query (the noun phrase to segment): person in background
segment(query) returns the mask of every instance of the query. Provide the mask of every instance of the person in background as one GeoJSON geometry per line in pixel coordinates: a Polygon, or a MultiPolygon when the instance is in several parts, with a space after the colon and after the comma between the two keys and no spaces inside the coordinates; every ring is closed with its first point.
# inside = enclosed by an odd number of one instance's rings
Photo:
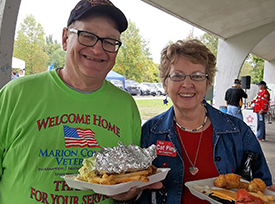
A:
{"type": "Polygon", "coordinates": [[[268,111],[269,107],[270,97],[270,95],[267,89],[267,86],[265,81],[259,81],[261,82],[257,83],[259,90],[260,90],[256,98],[250,102],[249,106],[250,106],[254,103],[255,104],[254,107],[253,112],[257,113],[257,137],[259,141],[264,141],[266,140],[265,121],[265,116],[268,111]]]}
{"type": "Polygon", "coordinates": [[[19,77],[17,72],[13,70],[12,72],[11,70],[11,80],[13,80],[19,77]]]}
{"type": "MultiPolygon", "coordinates": [[[[152,203],[183,204],[206,203],[209,201],[201,200],[193,195],[184,184],[186,182],[215,177],[221,174],[233,173],[240,174],[243,169],[242,160],[245,158],[248,151],[259,154],[259,159],[255,161],[253,171],[253,178],[261,178],[268,186],[272,186],[272,177],[260,145],[250,127],[246,125],[243,121],[233,116],[221,112],[205,102],[204,98],[214,79],[216,68],[215,69],[216,61],[215,57],[206,46],[197,40],[182,41],[180,40],[163,49],[161,55],[161,59],[159,67],[159,75],[165,91],[171,100],[173,105],[170,109],[150,119],[144,123],[142,130],[141,147],[148,147],[154,143],[157,147],[157,157],[152,164],[159,168],[164,167],[172,168],[163,182],[163,187],[159,190],[144,190],[139,200],[141,204],[152,203]]],[[[271,187],[275,190],[275,184],[271,187]]]]}
{"type": "Polygon", "coordinates": [[[234,80],[234,85],[226,91],[225,98],[225,100],[227,108],[227,114],[229,114],[239,118],[242,120],[243,120],[243,115],[242,115],[240,102],[242,102],[242,98],[247,98],[247,94],[244,91],[241,86],[241,80],[237,79],[234,80]]]}
{"type": "Polygon", "coordinates": [[[19,77],[25,76],[24,75],[24,73],[23,69],[20,69],[19,72],[19,77]]]}
{"type": "MultiPolygon", "coordinates": [[[[81,0],[71,11],[67,25],[63,30],[62,37],[62,46],[66,52],[65,67],[41,73],[18,78],[5,85],[0,92],[0,204],[22,203],[26,204],[49,203],[102,203],[106,204],[115,203],[114,199],[105,195],[98,194],[93,191],[82,191],[70,188],[61,176],[67,174],[77,174],[84,158],[92,157],[103,147],[111,147],[118,146],[119,141],[126,145],[132,144],[139,145],[141,134],[141,121],[139,112],[135,102],[131,95],[108,82],[105,77],[115,64],[117,54],[121,45],[120,37],[122,32],[127,29],[128,23],[123,13],[108,0],[95,1],[81,0]]],[[[115,197],[119,200],[129,200],[138,193],[137,188],[130,190],[131,198],[124,194],[115,197]]]]}

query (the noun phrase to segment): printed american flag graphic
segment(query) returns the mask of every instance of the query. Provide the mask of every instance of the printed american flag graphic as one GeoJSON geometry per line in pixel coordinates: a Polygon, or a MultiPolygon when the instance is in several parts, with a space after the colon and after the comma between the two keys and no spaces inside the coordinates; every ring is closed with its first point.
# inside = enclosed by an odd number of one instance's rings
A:
{"type": "Polygon", "coordinates": [[[98,143],[96,139],[94,137],[95,133],[90,129],[73,128],[67,127],[69,126],[64,126],[64,131],[65,141],[66,147],[86,147],[84,146],[93,147],[97,147],[101,148],[98,143]]]}

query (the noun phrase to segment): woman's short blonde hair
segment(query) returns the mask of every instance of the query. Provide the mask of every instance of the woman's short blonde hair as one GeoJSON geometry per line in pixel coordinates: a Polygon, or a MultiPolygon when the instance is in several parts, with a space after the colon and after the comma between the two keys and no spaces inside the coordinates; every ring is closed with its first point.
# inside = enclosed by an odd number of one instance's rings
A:
{"type": "Polygon", "coordinates": [[[216,70],[216,58],[206,46],[198,40],[194,39],[192,40],[184,41],[180,40],[164,48],[161,53],[161,61],[159,67],[159,76],[163,84],[164,85],[165,85],[165,81],[170,72],[171,66],[172,64],[176,63],[177,59],[180,57],[182,57],[186,59],[191,61],[192,63],[199,64],[203,65],[205,68],[206,74],[208,74],[208,86],[212,85],[215,76],[216,70]]]}

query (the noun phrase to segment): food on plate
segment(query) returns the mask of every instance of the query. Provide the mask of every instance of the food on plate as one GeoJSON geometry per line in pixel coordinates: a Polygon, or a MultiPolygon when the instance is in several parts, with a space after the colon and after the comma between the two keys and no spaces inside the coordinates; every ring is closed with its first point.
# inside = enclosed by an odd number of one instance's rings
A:
{"type": "Polygon", "coordinates": [[[247,204],[251,203],[256,204],[265,204],[263,200],[259,198],[254,196],[249,193],[244,189],[240,189],[239,191],[238,189],[237,196],[237,202],[234,203],[239,204],[247,204]]]}
{"type": "Polygon", "coordinates": [[[253,179],[250,183],[245,181],[241,181],[241,176],[238,175],[233,173],[228,173],[230,174],[222,174],[217,177],[214,181],[214,186],[221,188],[232,189],[236,188],[240,189],[244,189],[248,191],[249,192],[256,192],[260,191],[263,192],[266,187],[266,186],[265,182],[261,179],[257,178],[253,179]]]}
{"type": "Polygon", "coordinates": [[[256,192],[258,193],[252,192],[250,192],[248,193],[254,196],[259,198],[265,202],[265,204],[275,204],[275,195],[266,195],[264,194],[260,191],[256,192]]]}
{"type": "Polygon", "coordinates": [[[235,204],[235,201],[231,200],[224,199],[214,195],[211,194],[208,196],[214,200],[218,201],[219,203],[226,204],[235,204]]]}
{"type": "Polygon", "coordinates": [[[251,204],[275,204],[275,195],[266,195],[260,191],[256,192],[258,193],[252,192],[248,192],[244,189],[241,189],[237,191],[239,192],[234,192],[224,189],[213,189],[215,190],[210,190],[210,192],[209,197],[221,203],[226,204],[251,204]]]}
{"type": "Polygon", "coordinates": [[[156,146],[152,145],[147,148],[142,148],[136,145],[131,144],[127,146],[119,142],[119,146],[111,148],[103,148],[92,157],[84,159],[82,163],[84,165],[79,169],[79,173],[76,177],[77,180],[93,183],[105,185],[111,185],[133,181],[139,180],[145,182],[149,181],[149,177],[157,172],[157,168],[152,165],[152,161],[156,158],[156,146]]]}
{"type": "MultiPolygon", "coordinates": [[[[256,178],[250,182],[243,180],[239,181],[239,187],[230,189],[225,189],[225,186],[228,185],[228,182],[238,183],[235,181],[239,179],[239,177],[232,174],[225,174],[218,177],[195,181],[191,189],[190,183],[194,182],[187,182],[186,186],[190,189],[191,193],[204,200],[206,199],[211,202],[217,201],[223,204],[275,204],[275,193],[273,193],[267,189],[265,184],[263,180],[256,178]],[[253,186],[253,189],[249,190],[254,190],[258,189],[258,192],[248,192],[248,185],[253,186]],[[195,190],[201,193],[196,193],[194,190],[195,190]],[[207,199],[205,195],[209,197],[207,199]],[[260,190],[259,185],[261,188],[260,190]]],[[[229,185],[232,186],[232,184],[229,185]]]]}
{"type": "Polygon", "coordinates": [[[148,176],[150,176],[156,173],[157,172],[157,168],[155,166],[151,165],[150,167],[144,170],[140,170],[133,172],[124,172],[120,174],[109,174],[107,173],[101,174],[98,172],[96,172],[96,176],[89,179],[88,178],[88,182],[100,184],[105,185],[113,185],[117,184],[122,183],[139,180],[145,182],[149,182],[148,176]]]}
{"type": "Polygon", "coordinates": [[[248,190],[249,183],[248,182],[240,181],[240,183],[238,187],[238,189],[243,189],[248,190]]]}
{"type": "Polygon", "coordinates": [[[248,191],[251,192],[256,192],[260,191],[263,192],[266,187],[266,185],[264,181],[258,178],[253,179],[249,184],[248,187],[248,191]]]}
{"type": "Polygon", "coordinates": [[[223,190],[211,190],[209,196],[211,198],[214,200],[218,201],[219,203],[228,204],[234,204],[236,200],[237,196],[237,193],[233,193],[225,189],[221,189],[223,190]]]}
{"type": "Polygon", "coordinates": [[[78,180],[84,181],[88,182],[88,180],[96,176],[95,171],[95,167],[96,157],[89,157],[91,158],[84,159],[82,163],[83,165],[79,170],[78,169],[79,173],[76,178],[78,180]]]}
{"type": "Polygon", "coordinates": [[[222,174],[217,177],[214,181],[214,185],[217,187],[229,189],[239,188],[237,187],[241,184],[240,183],[241,176],[238,175],[233,173],[228,173],[230,174],[222,174]]]}
{"type": "Polygon", "coordinates": [[[229,191],[230,190],[222,189],[213,189],[215,190],[210,190],[211,196],[215,196],[222,199],[232,201],[236,201],[237,199],[237,193],[229,191]]]}
{"type": "Polygon", "coordinates": [[[206,185],[203,186],[199,185],[194,185],[193,188],[197,191],[208,196],[210,193],[210,187],[206,185]]]}

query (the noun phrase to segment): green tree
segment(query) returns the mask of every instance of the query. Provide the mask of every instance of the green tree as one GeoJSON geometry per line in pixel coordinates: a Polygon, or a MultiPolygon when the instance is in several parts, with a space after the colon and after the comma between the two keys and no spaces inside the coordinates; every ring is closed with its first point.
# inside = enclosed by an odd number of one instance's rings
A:
{"type": "Polygon", "coordinates": [[[251,84],[255,84],[262,80],[263,80],[264,62],[264,60],[255,56],[251,54],[249,54],[241,69],[240,76],[251,76],[251,84]]]}
{"type": "Polygon", "coordinates": [[[251,64],[253,68],[251,71],[251,83],[254,84],[258,83],[259,81],[263,80],[264,63],[264,60],[253,55],[252,57],[252,61],[251,64]]]}
{"type": "Polygon", "coordinates": [[[217,56],[218,42],[218,38],[210,34],[206,33],[203,34],[203,35],[199,37],[199,39],[204,45],[208,47],[208,48],[215,56],[216,58],[217,56]]]}
{"type": "Polygon", "coordinates": [[[66,52],[64,51],[60,48],[56,50],[49,56],[49,64],[48,62],[49,66],[52,62],[53,63],[53,67],[56,68],[64,67],[65,65],[65,58],[66,52]]]}
{"type": "Polygon", "coordinates": [[[52,63],[54,68],[64,67],[65,63],[65,58],[66,52],[61,48],[61,44],[56,41],[58,40],[53,40],[53,39],[52,35],[48,35],[50,36],[46,37],[46,42],[45,51],[48,55],[49,57],[49,61],[47,62],[47,66],[50,66],[52,63]]]}
{"type": "Polygon", "coordinates": [[[246,76],[251,75],[251,71],[253,68],[251,64],[247,62],[245,62],[242,67],[241,69],[240,76],[246,76]]]}
{"type": "Polygon", "coordinates": [[[157,66],[152,60],[148,60],[148,63],[147,61],[146,66],[142,74],[141,78],[141,82],[151,82],[155,83],[156,82],[160,82],[160,80],[158,76],[159,71],[158,70],[157,66]]]}
{"type": "Polygon", "coordinates": [[[128,29],[121,35],[121,39],[123,43],[120,49],[117,57],[116,64],[113,69],[115,71],[123,75],[127,79],[131,79],[140,82],[146,80],[151,81],[155,80],[155,77],[148,77],[153,75],[147,75],[150,69],[157,77],[157,72],[156,65],[152,62],[151,55],[148,46],[147,48],[149,42],[143,39],[139,33],[139,30],[133,22],[130,19],[129,22],[128,29]]]}
{"type": "Polygon", "coordinates": [[[44,36],[45,34],[43,28],[40,23],[37,24],[35,19],[33,15],[28,15],[20,25],[20,29],[17,33],[17,37],[14,43],[14,49],[13,56],[23,60],[25,61],[25,72],[28,76],[28,74],[39,73],[47,70],[47,66],[46,64],[48,60],[48,55],[44,52],[45,48],[45,41],[44,36]]]}

